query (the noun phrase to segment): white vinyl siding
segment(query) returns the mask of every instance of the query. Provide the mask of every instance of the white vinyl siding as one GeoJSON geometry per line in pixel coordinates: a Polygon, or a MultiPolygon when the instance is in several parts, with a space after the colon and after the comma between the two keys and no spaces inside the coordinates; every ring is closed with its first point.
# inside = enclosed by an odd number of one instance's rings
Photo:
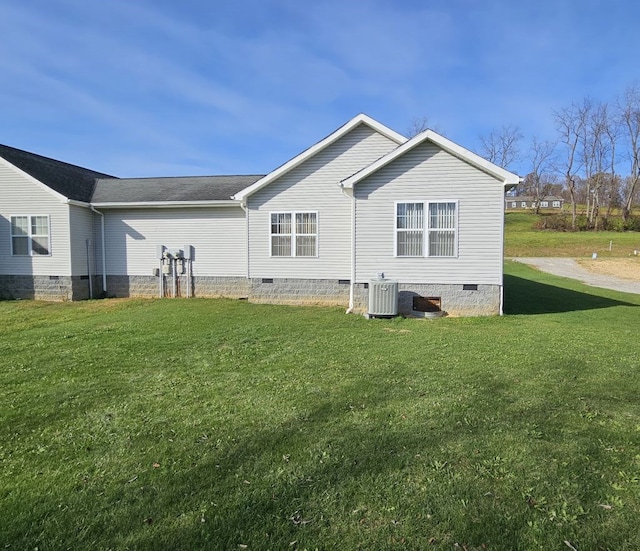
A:
{"type": "Polygon", "coordinates": [[[94,221],[100,224],[100,217],[91,211],[90,208],[74,205],[70,205],[70,228],[71,260],[72,274],[77,276],[80,275],[88,275],[89,268],[92,274],[96,274],[101,266],[98,250],[99,242],[99,233],[96,241],[93,229],[94,221]],[[87,239],[90,239],[89,250],[87,253],[87,239]]]}
{"type": "MultiPolygon", "coordinates": [[[[504,191],[502,182],[430,143],[420,145],[355,185],[356,207],[356,282],[367,282],[379,272],[401,283],[502,284],[502,258],[504,191]],[[455,203],[456,208],[455,227],[433,227],[432,237],[425,239],[423,256],[397,256],[397,210],[395,206],[400,203],[438,204],[455,203]],[[451,248],[451,238],[455,244],[455,256],[428,256],[428,247],[451,248]]],[[[424,206],[424,224],[428,230],[430,213],[424,206]]]]}
{"type": "Polygon", "coordinates": [[[279,213],[271,213],[270,233],[271,243],[271,256],[278,257],[317,257],[317,212],[281,212],[279,213]]]}
{"type": "MultiPolygon", "coordinates": [[[[4,160],[0,158],[0,190],[2,197],[0,204],[0,257],[5,259],[0,264],[0,273],[10,275],[48,275],[71,276],[69,230],[69,205],[65,204],[62,199],[43,185],[36,182],[4,160]],[[36,250],[33,250],[33,241],[29,247],[37,254],[13,255],[13,243],[11,227],[11,217],[28,217],[28,224],[26,228],[31,235],[28,239],[37,238],[36,250]],[[44,218],[47,218],[48,235],[44,235],[44,218]],[[32,217],[38,217],[35,221],[36,227],[32,228],[32,217]],[[42,252],[46,248],[49,254],[38,254],[38,250],[42,252]]],[[[24,238],[21,243],[17,247],[24,246],[24,238]]]]}
{"type": "MultiPolygon", "coordinates": [[[[225,207],[137,209],[116,210],[104,209],[105,221],[107,274],[112,275],[151,275],[158,266],[156,247],[162,245],[174,249],[181,249],[186,245],[192,245],[194,249],[193,272],[195,276],[246,276],[247,249],[246,242],[246,220],[243,210],[238,206],[225,207]]],[[[96,235],[100,235],[100,221],[96,217],[96,235]]],[[[99,265],[101,260],[98,247],[97,253],[99,265]]]]}
{"type": "Polygon", "coordinates": [[[342,192],[338,183],[395,148],[397,144],[362,123],[346,135],[302,163],[248,198],[249,254],[249,277],[265,277],[345,279],[350,278],[351,262],[351,199],[342,192]],[[272,256],[272,244],[270,231],[271,213],[317,212],[317,226],[314,245],[313,231],[306,232],[308,239],[299,240],[300,251],[305,253],[315,248],[314,256],[272,256]]]}

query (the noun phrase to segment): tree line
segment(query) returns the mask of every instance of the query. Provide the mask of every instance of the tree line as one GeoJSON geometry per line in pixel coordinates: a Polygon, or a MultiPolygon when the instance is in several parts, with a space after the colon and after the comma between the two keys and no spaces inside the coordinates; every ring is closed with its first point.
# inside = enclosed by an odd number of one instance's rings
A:
{"type": "MultiPolygon", "coordinates": [[[[552,139],[543,139],[535,135],[526,142],[523,134],[517,125],[506,125],[480,137],[481,155],[489,161],[508,169],[517,163],[526,170],[526,175],[518,190],[519,195],[531,195],[539,210],[540,201],[546,196],[563,194],[570,203],[572,229],[577,229],[578,205],[583,205],[587,228],[598,229],[606,227],[614,209],[620,210],[623,224],[630,222],[633,206],[640,203],[640,85],[631,85],[613,102],[599,101],[588,97],[553,111],[556,132],[552,139]]],[[[413,135],[427,128],[427,118],[413,120],[408,132],[413,135]]]]}
{"type": "Polygon", "coordinates": [[[506,126],[481,138],[482,153],[485,158],[507,168],[516,161],[521,161],[528,170],[519,192],[532,196],[538,206],[545,195],[564,191],[570,201],[572,229],[576,229],[578,205],[584,205],[588,227],[598,229],[599,224],[605,226],[614,209],[620,209],[623,221],[627,222],[638,199],[640,176],[640,86],[629,86],[612,104],[587,97],[553,112],[556,130],[555,140],[542,140],[534,136],[526,147],[521,147],[524,137],[517,126],[506,126]]]}

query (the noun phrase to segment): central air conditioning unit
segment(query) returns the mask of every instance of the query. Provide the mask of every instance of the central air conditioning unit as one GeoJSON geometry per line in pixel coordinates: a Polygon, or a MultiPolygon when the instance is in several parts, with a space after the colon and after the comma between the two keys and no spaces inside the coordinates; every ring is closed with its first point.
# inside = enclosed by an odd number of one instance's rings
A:
{"type": "Polygon", "coordinates": [[[369,290],[368,313],[369,317],[394,317],[398,315],[398,281],[380,278],[369,281],[369,290]]]}

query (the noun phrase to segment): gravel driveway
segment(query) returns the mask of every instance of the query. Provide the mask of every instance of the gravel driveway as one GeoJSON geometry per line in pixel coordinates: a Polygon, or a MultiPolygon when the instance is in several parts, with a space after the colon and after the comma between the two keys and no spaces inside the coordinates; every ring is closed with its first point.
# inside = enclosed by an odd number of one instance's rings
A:
{"type": "Polygon", "coordinates": [[[640,282],[629,281],[614,277],[595,274],[583,268],[572,259],[568,258],[512,258],[512,260],[519,262],[538,268],[539,270],[560,276],[578,280],[588,285],[598,287],[629,293],[640,294],[640,282]]]}

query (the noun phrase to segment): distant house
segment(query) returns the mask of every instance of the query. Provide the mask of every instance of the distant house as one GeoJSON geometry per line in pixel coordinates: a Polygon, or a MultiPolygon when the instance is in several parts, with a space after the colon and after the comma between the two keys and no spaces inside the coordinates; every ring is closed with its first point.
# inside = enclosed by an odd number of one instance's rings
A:
{"type": "MultiPolygon", "coordinates": [[[[536,208],[536,199],[531,196],[505,196],[505,210],[534,209],[536,208]]],[[[540,209],[562,209],[564,202],[563,198],[556,196],[544,196],[540,201],[540,209]]]]}
{"type": "Polygon", "coordinates": [[[0,207],[0,294],[10,297],[74,300],[97,296],[227,296],[268,303],[341,305],[356,313],[368,311],[368,283],[382,274],[398,283],[400,313],[415,314],[434,307],[455,315],[488,315],[502,312],[503,208],[504,190],[520,181],[517,177],[428,129],[409,140],[366,115],[358,115],[323,139],[267,175],[252,175],[121,179],[5,146],[0,146],[0,188],[4,197],[0,207]]]}

